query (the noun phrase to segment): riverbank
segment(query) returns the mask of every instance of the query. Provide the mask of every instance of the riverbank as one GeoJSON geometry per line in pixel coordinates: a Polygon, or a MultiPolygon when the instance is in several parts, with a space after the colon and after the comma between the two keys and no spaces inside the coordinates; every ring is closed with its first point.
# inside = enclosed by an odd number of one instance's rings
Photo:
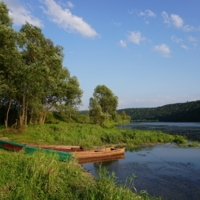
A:
{"type": "Polygon", "coordinates": [[[153,197],[149,197],[146,193],[134,193],[125,185],[117,185],[115,175],[109,175],[105,170],[101,170],[97,178],[95,178],[78,164],[75,160],[68,162],[60,162],[55,155],[49,154],[49,155],[38,152],[32,155],[25,155],[22,153],[18,153],[8,152],[4,150],[0,150],[0,164],[1,168],[0,173],[0,199],[32,199],[36,200],[45,199],[82,199],[108,200],[124,199],[129,200],[158,199],[153,197]]]}
{"type": "Polygon", "coordinates": [[[188,140],[184,136],[167,134],[160,131],[146,130],[127,130],[119,129],[116,127],[103,127],[96,125],[88,124],[68,123],[60,122],[56,124],[33,125],[18,131],[11,129],[4,129],[0,130],[0,138],[6,138],[11,141],[16,142],[23,143],[27,143],[61,145],[76,145],[84,147],[86,149],[91,149],[97,146],[110,146],[114,144],[118,144],[120,146],[125,146],[126,148],[133,147],[136,145],[161,143],[174,142],[180,144],[187,144],[188,140]]]}
{"type": "MultiPolygon", "coordinates": [[[[0,187],[2,191],[0,197],[6,199],[91,199],[108,200],[121,199],[158,199],[153,197],[149,197],[146,192],[136,193],[132,192],[131,187],[133,186],[131,178],[127,185],[117,185],[117,178],[112,174],[108,174],[105,170],[101,170],[99,175],[97,178],[93,178],[78,165],[77,161],[61,162],[53,155],[44,155],[39,153],[39,152],[33,155],[25,155],[22,153],[18,153],[8,152],[4,150],[0,150],[0,163],[1,167],[0,176],[0,187]]],[[[99,146],[113,146],[113,144],[117,144],[117,146],[125,146],[128,148],[133,148],[139,145],[172,142],[176,142],[180,144],[184,144],[188,142],[184,136],[171,135],[158,131],[124,130],[120,130],[116,127],[102,127],[95,125],[88,124],[66,123],[60,122],[56,124],[50,124],[30,126],[21,131],[0,129],[0,137],[12,141],[22,143],[48,144],[71,145],[78,145],[83,147],[86,149],[90,149],[99,146]]]]}

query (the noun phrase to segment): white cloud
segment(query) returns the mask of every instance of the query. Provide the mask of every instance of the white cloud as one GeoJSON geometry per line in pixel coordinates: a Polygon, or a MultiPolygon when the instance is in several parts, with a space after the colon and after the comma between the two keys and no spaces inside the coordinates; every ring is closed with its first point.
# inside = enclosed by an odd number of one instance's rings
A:
{"type": "Polygon", "coordinates": [[[195,46],[197,46],[198,40],[197,38],[190,36],[188,38],[189,42],[193,44],[195,46]]]}
{"type": "Polygon", "coordinates": [[[185,32],[191,32],[189,31],[199,30],[195,28],[194,27],[189,25],[185,25],[183,28],[185,32]]]}
{"type": "Polygon", "coordinates": [[[119,22],[114,22],[114,25],[119,26],[121,26],[121,23],[119,22]]]}
{"type": "Polygon", "coordinates": [[[177,28],[181,29],[186,32],[195,31],[195,30],[199,30],[199,28],[196,28],[190,25],[184,25],[184,21],[179,15],[175,14],[171,14],[170,17],[164,10],[161,15],[162,15],[164,22],[164,23],[169,25],[170,26],[172,25],[177,28]]]}
{"type": "Polygon", "coordinates": [[[171,38],[172,41],[177,43],[181,43],[183,40],[181,38],[177,38],[177,37],[173,35],[171,38]]]}
{"type": "Polygon", "coordinates": [[[47,10],[43,9],[43,12],[48,15],[49,15],[51,21],[52,21],[57,24],[62,28],[69,32],[76,33],[78,33],[85,37],[89,37],[92,38],[98,35],[96,31],[87,23],[80,17],[77,16],[72,14],[69,9],[64,9],[53,0],[44,0],[44,2],[47,8],[47,10]]]}
{"type": "Polygon", "coordinates": [[[154,50],[158,52],[165,57],[169,57],[170,55],[170,48],[167,46],[169,45],[163,44],[159,45],[158,45],[154,47],[154,50]]]}
{"type": "Polygon", "coordinates": [[[182,27],[184,23],[182,19],[179,15],[171,14],[171,20],[173,25],[178,28],[182,27]]]}
{"type": "Polygon", "coordinates": [[[188,50],[188,47],[182,44],[181,47],[182,48],[186,50],[188,50]]]}
{"type": "Polygon", "coordinates": [[[138,31],[134,31],[136,32],[133,31],[131,32],[129,32],[131,33],[127,36],[129,41],[134,43],[138,45],[140,44],[140,42],[145,40],[145,38],[140,35],[142,34],[138,31]]]}
{"type": "Polygon", "coordinates": [[[171,25],[171,24],[175,26],[176,28],[180,28],[183,27],[184,22],[182,18],[178,15],[174,14],[171,14],[170,16],[164,11],[163,10],[162,14],[161,14],[164,20],[164,24],[165,23],[169,25],[171,25]]]}
{"type": "Polygon", "coordinates": [[[122,40],[119,41],[120,46],[126,48],[127,46],[126,42],[122,40]]]}
{"type": "Polygon", "coordinates": [[[68,7],[73,8],[74,6],[69,0],[67,3],[68,7]]]}
{"type": "MultiPolygon", "coordinates": [[[[20,0],[3,0],[7,6],[9,9],[9,14],[12,19],[13,17],[13,23],[18,26],[26,23],[27,22],[38,27],[43,27],[43,24],[41,20],[33,16],[29,10],[22,5],[19,1],[20,0]]],[[[0,0],[1,2],[2,0],[0,0]]]]}
{"type": "Polygon", "coordinates": [[[156,15],[153,11],[149,10],[145,10],[143,13],[142,10],[139,14],[139,16],[145,16],[152,17],[156,17],[156,15]]]}
{"type": "Polygon", "coordinates": [[[169,25],[171,24],[170,19],[170,18],[166,12],[164,11],[163,10],[162,14],[161,14],[164,20],[164,24],[165,23],[169,25]]]}
{"type": "Polygon", "coordinates": [[[177,37],[173,35],[171,38],[172,41],[176,43],[181,44],[181,48],[185,49],[186,50],[190,49],[185,45],[183,44],[183,40],[181,38],[177,38],[177,37]]]}
{"type": "Polygon", "coordinates": [[[195,37],[189,36],[188,39],[191,43],[196,43],[197,41],[197,39],[195,37]]]}

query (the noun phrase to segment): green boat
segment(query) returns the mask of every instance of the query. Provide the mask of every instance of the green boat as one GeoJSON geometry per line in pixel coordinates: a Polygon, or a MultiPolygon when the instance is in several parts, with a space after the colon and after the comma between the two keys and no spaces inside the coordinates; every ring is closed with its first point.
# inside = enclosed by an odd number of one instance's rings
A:
{"type": "Polygon", "coordinates": [[[0,140],[0,148],[11,151],[16,151],[14,152],[22,151],[26,154],[32,154],[37,151],[39,150],[48,154],[54,153],[57,154],[60,161],[70,161],[72,156],[72,154],[71,153],[59,151],[55,150],[39,148],[31,146],[29,146],[25,144],[21,144],[13,142],[2,140],[0,140]]]}

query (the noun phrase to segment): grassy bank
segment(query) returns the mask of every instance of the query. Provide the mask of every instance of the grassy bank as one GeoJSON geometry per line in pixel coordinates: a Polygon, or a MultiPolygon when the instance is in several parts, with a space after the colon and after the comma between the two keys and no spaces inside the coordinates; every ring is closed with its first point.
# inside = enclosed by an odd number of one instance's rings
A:
{"type": "MultiPolygon", "coordinates": [[[[17,153],[9,152],[0,149],[0,164],[1,168],[0,173],[0,199],[4,199],[8,200],[12,199],[33,200],[31,199],[38,200],[62,199],[71,200],[77,199],[84,200],[129,200],[158,199],[153,197],[149,197],[145,192],[138,193],[134,193],[125,185],[117,184],[114,174],[109,176],[105,170],[100,170],[99,177],[95,179],[88,173],[83,171],[83,169],[78,165],[76,161],[64,162],[60,162],[55,155],[45,155],[40,152],[38,152],[32,155],[25,155],[22,153],[17,153]]],[[[132,185],[132,182],[127,183],[132,185]]]]}
{"type": "Polygon", "coordinates": [[[68,123],[60,122],[56,124],[35,125],[31,126],[24,129],[22,134],[20,131],[2,130],[0,132],[0,138],[7,138],[12,141],[24,143],[49,144],[77,145],[82,146],[86,148],[93,148],[94,146],[98,146],[111,145],[116,144],[121,146],[132,147],[135,145],[150,144],[171,142],[175,142],[179,144],[185,144],[188,142],[186,138],[182,136],[165,134],[159,131],[132,130],[121,130],[116,127],[112,127],[102,128],[101,126],[88,124],[68,123]]]}
{"type": "MultiPolygon", "coordinates": [[[[78,165],[77,161],[63,162],[58,161],[56,155],[45,155],[40,152],[38,152],[32,155],[24,155],[23,152],[18,153],[10,152],[0,149],[0,164],[1,168],[0,173],[0,199],[32,199],[36,200],[43,199],[67,199],[72,200],[76,199],[99,200],[121,200],[138,199],[142,200],[157,199],[153,197],[149,197],[146,192],[134,193],[132,190],[134,185],[131,179],[124,185],[120,185],[114,175],[110,175],[104,170],[100,170],[99,177],[96,179],[82,169],[80,165],[78,165]]],[[[115,127],[108,126],[103,128],[96,125],[58,122],[60,123],[54,124],[36,125],[30,126],[22,130],[6,130],[2,128],[0,131],[0,139],[7,139],[11,141],[23,143],[48,144],[79,145],[83,146],[85,148],[93,148],[96,146],[113,146],[111,145],[125,146],[128,148],[133,148],[137,145],[162,143],[171,142],[175,142],[179,144],[186,144],[188,141],[182,136],[171,135],[156,131],[126,130],[122,130],[115,127]]]]}

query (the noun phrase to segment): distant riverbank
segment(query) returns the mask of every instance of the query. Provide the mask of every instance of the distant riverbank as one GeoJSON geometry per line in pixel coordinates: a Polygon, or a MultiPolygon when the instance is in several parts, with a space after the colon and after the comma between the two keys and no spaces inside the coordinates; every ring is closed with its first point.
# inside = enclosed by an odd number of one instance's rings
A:
{"type": "Polygon", "coordinates": [[[132,122],[132,123],[120,125],[118,127],[121,129],[131,130],[135,129],[142,130],[146,130],[161,131],[166,133],[175,135],[176,134],[185,136],[189,139],[187,140],[195,140],[200,141],[200,122],[132,122]]]}

